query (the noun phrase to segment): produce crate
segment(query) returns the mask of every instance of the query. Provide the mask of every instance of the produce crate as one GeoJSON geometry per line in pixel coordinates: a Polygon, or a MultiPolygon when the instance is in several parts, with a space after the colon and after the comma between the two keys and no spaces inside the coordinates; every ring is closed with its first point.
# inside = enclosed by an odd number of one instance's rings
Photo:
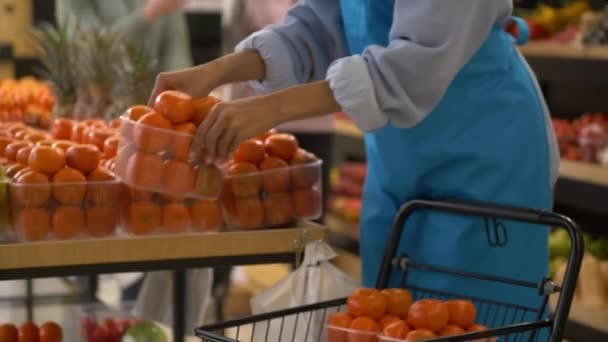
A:
{"type": "Polygon", "coordinates": [[[126,118],[121,118],[121,138],[116,161],[115,173],[118,178],[131,187],[142,190],[161,193],[171,196],[204,199],[218,199],[222,189],[222,173],[218,167],[209,165],[199,165],[191,151],[191,146],[194,138],[192,134],[158,128],[151,126],[140,124],[126,118]]]}
{"type": "Polygon", "coordinates": [[[322,211],[321,174],[321,160],[311,164],[294,166],[281,169],[271,170],[246,175],[226,176],[224,181],[225,187],[220,200],[228,227],[240,229],[252,229],[265,227],[286,226],[299,219],[312,220],[320,218],[322,211]]]}
{"type": "MultiPolygon", "coordinates": [[[[583,243],[580,228],[569,218],[556,214],[535,210],[493,205],[488,205],[454,202],[439,202],[416,200],[405,204],[397,214],[387,245],[376,287],[380,289],[387,288],[389,279],[400,279],[401,287],[409,289],[415,300],[426,298],[451,299],[468,299],[475,304],[478,312],[478,322],[488,326],[489,330],[467,333],[463,335],[437,338],[432,341],[497,341],[499,337],[506,341],[539,341],[541,332],[549,334],[551,342],[561,342],[571,305],[583,255],[583,243]],[[538,282],[518,280],[419,263],[405,255],[397,255],[398,247],[406,219],[414,212],[419,210],[440,211],[453,214],[479,216],[488,219],[517,221],[539,225],[539,229],[550,227],[562,227],[568,231],[573,246],[568,261],[568,269],[561,288],[543,274],[538,282]],[[515,291],[524,289],[537,294],[540,305],[524,306],[509,302],[509,293],[504,293],[504,300],[498,301],[412,286],[407,280],[407,272],[412,269],[421,272],[430,272],[448,277],[466,278],[483,282],[489,286],[496,284],[508,285],[515,291]],[[560,295],[553,317],[547,317],[548,303],[550,295],[560,295]]],[[[255,341],[363,341],[376,342],[381,339],[381,335],[358,332],[324,325],[330,313],[339,311],[346,306],[346,298],[299,307],[206,326],[196,329],[196,335],[204,341],[229,342],[248,340],[255,341]]]]}
{"type": "Polygon", "coordinates": [[[125,233],[135,236],[144,236],[166,234],[207,233],[220,231],[223,226],[223,217],[219,203],[214,200],[187,198],[186,199],[147,191],[125,186],[126,194],[121,217],[121,225],[125,233]]]}
{"type": "Polygon", "coordinates": [[[18,242],[78,239],[92,237],[108,237],[116,234],[121,207],[121,201],[122,185],[116,181],[105,181],[103,182],[52,183],[33,184],[9,183],[10,203],[11,231],[18,242]]]}
{"type": "MultiPolygon", "coordinates": [[[[129,211],[134,212],[133,206],[143,206],[139,201],[150,201],[155,202],[145,204],[150,211],[157,211],[152,205],[162,205],[168,201],[180,202],[185,201],[190,208],[193,203],[219,201],[223,218],[228,230],[238,230],[289,226],[299,219],[310,220],[320,218],[322,211],[321,171],[322,162],[318,160],[310,163],[238,175],[227,175],[227,165],[206,165],[199,163],[191,152],[191,146],[194,138],[192,134],[158,128],[138,123],[123,117],[121,128],[121,140],[116,161],[115,173],[129,188],[131,202],[129,211]]],[[[159,228],[146,227],[143,233],[148,234],[163,231],[159,228]]],[[[177,231],[201,231],[196,228],[181,228],[177,231]]],[[[137,235],[142,235],[139,229],[126,229],[137,235]]],[[[218,230],[220,227],[207,227],[202,230],[218,230]]],[[[124,218],[129,221],[131,215],[127,213],[124,218]]]]}
{"type": "Polygon", "coordinates": [[[111,308],[100,303],[85,304],[77,307],[76,311],[76,315],[78,327],[73,330],[79,337],[78,341],[86,342],[109,341],[120,341],[123,335],[137,320],[131,313],[135,303],[126,302],[122,304],[120,308],[111,308]]]}

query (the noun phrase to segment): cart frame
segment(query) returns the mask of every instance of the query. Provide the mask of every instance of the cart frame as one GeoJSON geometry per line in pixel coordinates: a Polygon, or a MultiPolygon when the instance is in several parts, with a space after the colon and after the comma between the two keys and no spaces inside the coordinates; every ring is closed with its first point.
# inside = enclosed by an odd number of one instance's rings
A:
{"type": "MultiPolygon", "coordinates": [[[[408,286],[405,282],[408,269],[442,273],[453,276],[470,278],[528,288],[536,289],[543,300],[539,309],[498,302],[481,298],[471,299],[475,302],[501,309],[514,310],[511,320],[507,319],[508,311],[504,313],[502,325],[498,328],[452,337],[439,338],[432,341],[465,341],[487,339],[519,333],[529,332],[528,341],[534,341],[539,330],[550,328],[550,342],[561,342],[574,294],[584,250],[582,233],[578,225],[568,217],[558,214],[540,210],[520,208],[502,205],[470,202],[448,201],[413,200],[403,205],[399,210],[393,222],[376,285],[378,289],[386,288],[394,271],[402,271],[402,286],[412,291],[414,297],[467,298],[472,297],[408,286]],[[475,273],[416,263],[409,259],[407,255],[397,255],[406,220],[415,212],[421,210],[434,211],[462,215],[481,217],[494,223],[500,225],[497,220],[506,220],[534,224],[539,226],[563,228],[567,230],[571,243],[571,248],[567,263],[567,269],[561,286],[556,285],[551,278],[544,277],[538,282],[523,281],[490,275],[475,273]],[[544,318],[548,306],[549,296],[559,292],[559,298],[552,318],[544,318]],[[517,316],[522,316],[519,320],[523,320],[526,314],[535,313],[536,320],[531,322],[518,322],[517,316]]],[[[345,306],[346,298],[298,307],[205,326],[196,329],[196,335],[204,341],[219,342],[237,342],[239,341],[217,334],[231,328],[236,328],[238,339],[240,327],[253,324],[253,335],[257,323],[267,322],[265,335],[268,342],[270,320],[281,319],[281,333],[278,338],[282,340],[285,317],[295,316],[297,329],[297,322],[300,316],[308,317],[305,340],[310,336],[311,319],[315,312],[322,310],[324,321],[330,309],[337,310],[345,306]]],[[[316,341],[321,340],[323,328],[319,330],[316,341]]],[[[291,340],[295,340],[295,330],[291,340]]],[[[493,321],[497,320],[495,311],[493,321]]],[[[520,335],[514,340],[519,340],[520,335]]]]}

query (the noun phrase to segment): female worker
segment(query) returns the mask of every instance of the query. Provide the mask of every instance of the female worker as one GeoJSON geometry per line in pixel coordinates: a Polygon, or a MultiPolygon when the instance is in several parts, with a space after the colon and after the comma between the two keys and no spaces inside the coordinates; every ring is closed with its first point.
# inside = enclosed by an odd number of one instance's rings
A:
{"type": "MultiPolygon", "coordinates": [[[[364,286],[374,286],[391,223],[400,205],[415,198],[476,200],[545,209],[551,207],[551,187],[556,178],[558,158],[546,108],[533,76],[514,46],[513,38],[503,31],[512,10],[512,0],[304,0],[293,7],[282,25],[270,27],[254,34],[239,45],[236,53],[194,68],[159,74],[153,96],[164,89],[176,89],[201,97],[222,84],[250,80],[269,93],[261,96],[218,104],[198,129],[196,149],[200,149],[208,162],[224,159],[243,141],[287,121],[317,116],[342,110],[365,132],[368,172],[364,193],[361,229],[361,250],[364,286]]],[[[547,230],[506,221],[507,239],[486,234],[483,220],[444,214],[415,213],[406,226],[400,249],[419,262],[519,279],[538,280],[547,273],[547,230]]],[[[477,297],[483,297],[533,306],[540,302],[535,290],[419,272],[409,272],[408,279],[411,284],[477,297]]]]}

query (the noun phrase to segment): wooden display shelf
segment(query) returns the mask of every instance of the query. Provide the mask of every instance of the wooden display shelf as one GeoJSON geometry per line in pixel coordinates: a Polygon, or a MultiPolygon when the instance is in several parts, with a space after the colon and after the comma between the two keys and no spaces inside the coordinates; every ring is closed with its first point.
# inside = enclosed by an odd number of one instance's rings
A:
{"type": "Polygon", "coordinates": [[[527,57],[545,58],[578,59],[601,60],[608,60],[608,47],[602,46],[582,46],[578,44],[568,43],[561,43],[546,41],[538,41],[536,42],[532,42],[520,47],[519,48],[523,55],[527,57]]]}
{"type": "Polygon", "coordinates": [[[294,243],[305,234],[305,239],[324,239],[326,229],[312,223],[301,223],[295,228],[285,229],[186,235],[174,236],[159,236],[135,238],[117,238],[71,241],[57,241],[4,245],[0,246],[0,278],[7,279],[8,270],[33,269],[81,267],[100,265],[126,264],[179,261],[183,260],[233,258],[244,256],[254,256],[273,255],[294,253],[294,243]]]}
{"type": "Polygon", "coordinates": [[[359,241],[360,234],[359,227],[358,223],[349,222],[345,220],[339,216],[331,213],[326,215],[325,224],[328,228],[331,233],[340,235],[348,238],[354,241],[359,241]]]}
{"type": "Polygon", "coordinates": [[[608,188],[608,167],[603,167],[598,165],[586,163],[570,161],[562,159],[560,165],[560,177],[597,185],[608,188]]]}

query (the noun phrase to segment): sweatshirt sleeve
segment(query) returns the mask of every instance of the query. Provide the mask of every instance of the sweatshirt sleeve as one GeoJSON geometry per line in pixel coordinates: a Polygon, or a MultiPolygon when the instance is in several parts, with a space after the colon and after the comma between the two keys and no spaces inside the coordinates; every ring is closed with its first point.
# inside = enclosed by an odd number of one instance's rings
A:
{"type": "Polygon", "coordinates": [[[333,61],[346,55],[347,51],[340,12],[339,0],[300,0],[295,6],[290,9],[283,23],[279,25],[271,26],[253,34],[242,42],[236,47],[236,51],[257,50],[266,64],[266,74],[264,79],[254,83],[263,91],[273,91],[310,81],[324,79],[328,68],[333,61]]]}
{"type": "Polygon", "coordinates": [[[396,0],[388,47],[370,46],[360,54],[342,58],[336,61],[330,66],[326,77],[329,82],[337,101],[363,131],[373,131],[389,123],[402,128],[414,126],[425,118],[441,100],[451,82],[462,68],[478,50],[495,24],[507,19],[512,9],[512,0],[460,0],[456,1],[436,0],[396,0]]]}

